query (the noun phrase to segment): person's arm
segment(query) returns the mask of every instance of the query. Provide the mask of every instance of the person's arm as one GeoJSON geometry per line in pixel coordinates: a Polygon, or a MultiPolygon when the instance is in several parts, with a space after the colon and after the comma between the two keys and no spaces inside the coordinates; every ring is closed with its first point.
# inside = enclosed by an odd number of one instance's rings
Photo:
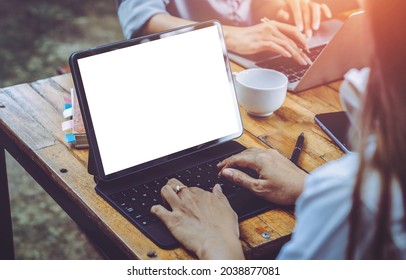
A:
{"type": "Polygon", "coordinates": [[[163,31],[167,30],[184,26],[195,23],[195,22],[184,19],[177,17],[164,13],[158,13],[151,17],[144,27],[142,31],[144,35],[163,31]]]}
{"type": "Polygon", "coordinates": [[[233,182],[250,190],[259,196],[269,201],[282,205],[294,205],[297,199],[301,194],[304,188],[304,184],[307,174],[288,159],[274,149],[262,150],[263,149],[250,148],[238,154],[226,159],[217,166],[220,168],[220,175],[233,182]],[[259,178],[253,178],[239,169],[246,168],[253,170],[258,174],[259,178]]]}
{"type": "MultiPolygon", "coordinates": [[[[252,54],[263,51],[273,51],[287,57],[291,57],[299,63],[303,65],[310,64],[310,60],[301,48],[307,48],[304,36],[293,26],[273,21],[271,22],[263,23],[248,27],[223,26],[224,35],[227,47],[229,51],[241,54],[252,54]]],[[[194,22],[162,13],[152,16],[143,29],[141,34],[149,34],[166,30],[194,23],[194,22]]]]}
{"type": "MultiPolygon", "coordinates": [[[[304,36],[293,27],[289,25],[272,21],[267,23],[263,23],[248,27],[243,27],[223,26],[227,48],[231,51],[241,54],[253,54],[262,51],[274,51],[286,57],[292,57],[299,63],[303,65],[310,64],[310,60],[302,50],[307,48],[304,36]]],[[[163,1],[150,1],[126,0],[121,3],[118,10],[119,19],[126,37],[129,38],[140,35],[144,35],[158,32],[191,24],[195,22],[170,15],[167,11],[163,1]]]]}
{"type": "Polygon", "coordinates": [[[125,37],[128,39],[139,36],[142,34],[146,24],[154,15],[158,14],[167,13],[165,2],[161,0],[123,0],[120,4],[117,11],[119,21],[123,31],[125,37]]]}
{"type": "MultiPolygon", "coordinates": [[[[239,237],[238,218],[222,191],[220,185],[215,185],[212,194],[199,188],[186,188],[179,180],[171,179],[161,190],[162,198],[170,205],[171,211],[160,205],[156,205],[151,208],[151,212],[161,219],[174,236],[178,240],[189,250],[194,253],[201,259],[240,259],[244,257],[239,237]]],[[[302,171],[287,159],[274,150],[261,150],[252,148],[233,156],[219,164],[220,172],[226,178],[253,191],[259,196],[282,205],[293,205],[303,190],[306,173],[302,171]],[[243,167],[253,169],[260,175],[259,179],[252,178],[233,167],[243,167]]]]}
{"type": "MultiPolygon", "coordinates": [[[[295,229],[289,242],[283,246],[277,257],[279,259],[292,259],[296,260],[301,259],[345,259],[349,232],[349,224],[348,219],[352,204],[352,194],[358,168],[358,156],[355,153],[343,156],[341,159],[327,163],[315,170],[306,178],[305,189],[296,204],[295,213],[296,222],[295,229]]],[[[373,234],[373,230],[366,230],[362,242],[358,243],[359,248],[367,248],[373,234]]],[[[373,183],[368,185],[368,190],[374,192],[376,184],[380,181],[374,179],[377,177],[371,176],[369,181],[373,183]]],[[[373,215],[368,211],[364,211],[363,222],[367,222],[373,215]]]]}

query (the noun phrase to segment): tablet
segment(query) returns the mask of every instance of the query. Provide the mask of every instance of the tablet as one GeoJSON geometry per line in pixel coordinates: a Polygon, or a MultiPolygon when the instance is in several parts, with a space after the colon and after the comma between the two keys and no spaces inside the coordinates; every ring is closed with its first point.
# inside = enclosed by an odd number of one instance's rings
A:
{"type": "Polygon", "coordinates": [[[340,111],[338,112],[334,112],[318,114],[315,117],[315,121],[322,129],[334,142],[338,147],[346,153],[352,152],[350,145],[348,137],[348,133],[350,126],[350,121],[345,111],[340,111]]]}
{"type": "Polygon", "coordinates": [[[73,53],[69,59],[73,79],[89,142],[89,147],[94,160],[97,176],[104,180],[113,180],[182,158],[187,158],[192,154],[231,141],[244,133],[225,44],[220,23],[212,20],[166,31],[73,53]]]}

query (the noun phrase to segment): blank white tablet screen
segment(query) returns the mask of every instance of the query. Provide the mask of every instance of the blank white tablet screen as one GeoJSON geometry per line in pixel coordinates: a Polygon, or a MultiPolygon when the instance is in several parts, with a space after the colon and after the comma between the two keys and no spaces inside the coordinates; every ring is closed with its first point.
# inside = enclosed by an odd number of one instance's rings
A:
{"type": "Polygon", "coordinates": [[[158,158],[237,133],[241,130],[241,121],[239,117],[234,91],[225,66],[222,47],[216,25],[196,30],[92,56],[79,59],[78,63],[100,153],[105,175],[114,173],[158,158]]]}

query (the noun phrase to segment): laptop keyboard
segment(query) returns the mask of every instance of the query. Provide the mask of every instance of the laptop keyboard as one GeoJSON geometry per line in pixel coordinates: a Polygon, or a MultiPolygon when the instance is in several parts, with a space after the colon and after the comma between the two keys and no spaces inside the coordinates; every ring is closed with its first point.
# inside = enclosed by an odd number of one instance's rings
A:
{"type": "MultiPolygon", "coordinates": [[[[301,65],[291,58],[281,57],[265,60],[257,63],[256,65],[262,68],[272,69],[283,73],[287,76],[290,83],[296,82],[301,79],[301,78],[305,73],[310,66],[311,65],[301,65]]],[[[314,61],[326,45],[320,45],[322,46],[315,47],[310,49],[310,54],[308,55],[312,62],[314,61]]]]}
{"type": "MultiPolygon", "coordinates": [[[[170,178],[176,178],[184,184],[188,186],[200,187],[201,188],[208,191],[212,191],[212,189],[216,183],[220,184],[224,194],[228,197],[234,196],[237,192],[242,191],[242,188],[221,177],[218,177],[219,169],[217,168],[217,164],[226,158],[224,157],[190,168],[178,172],[143,184],[131,187],[129,189],[110,195],[110,199],[124,212],[132,219],[142,225],[146,225],[157,222],[158,218],[154,215],[150,213],[151,206],[158,204],[164,205],[160,194],[160,190],[167,182],[170,178]]],[[[256,174],[250,171],[244,170],[252,176],[256,176],[256,174]]]]}

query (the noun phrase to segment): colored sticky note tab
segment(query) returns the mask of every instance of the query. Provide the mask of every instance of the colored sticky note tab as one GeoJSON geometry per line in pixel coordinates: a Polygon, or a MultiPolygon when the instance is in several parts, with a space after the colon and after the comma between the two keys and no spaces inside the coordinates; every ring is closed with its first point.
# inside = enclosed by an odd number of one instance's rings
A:
{"type": "Polygon", "coordinates": [[[70,109],[65,109],[63,112],[63,117],[65,118],[72,117],[73,113],[73,108],[68,108],[70,109]]]}
{"type": "Polygon", "coordinates": [[[71,108],[72,108],[72,104],[65,103],[64,106],[64,110],[71,108]]]}
{"type": "Polygon", "coordinates": [[[71,98],[69,97],[64,97],[64,103],[69,104],[71,104],[71,98]]]}
{"type": "Polygon", "coordinates": [[[74,143],[75,141],[75,136],[72,134],[65,134],[65,139],[67,143],[74,143]]]}
{"type": "Polygon", "coordinates": [[[65,131],[73,128],[73,121],[71,120],[67,120],[69,121],[64,121],[62,124],[62,131],[65,131]]]}

